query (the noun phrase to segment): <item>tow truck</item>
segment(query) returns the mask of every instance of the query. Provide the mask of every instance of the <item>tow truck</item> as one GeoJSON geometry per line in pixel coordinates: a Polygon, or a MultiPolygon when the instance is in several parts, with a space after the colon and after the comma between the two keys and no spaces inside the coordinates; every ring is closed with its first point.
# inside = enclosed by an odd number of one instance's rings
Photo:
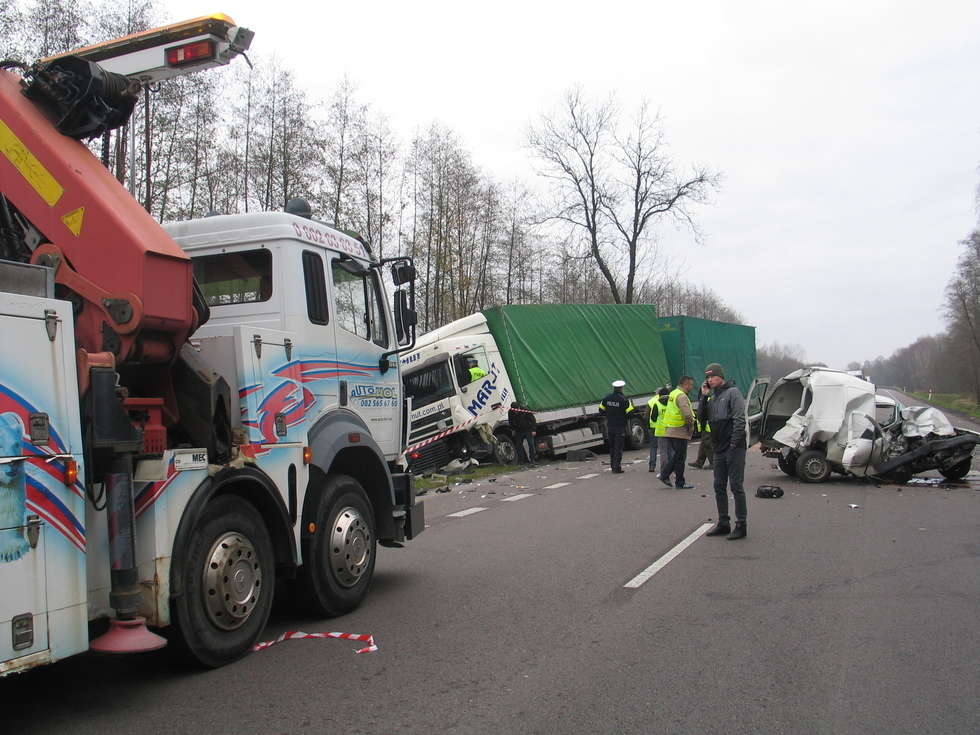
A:
{"type": "Polygon", "coordinates": [[[0,676],[23,671],[89,650],[126,653],[155,649],[168,642],[146,628],[167,629],[192,660],[208,668],[228,664],[249,652],[266,625],[276,589],[295,595],[312,612],[325,616],[348,613],[364,600],[373,575],[378,544],[398,548],[424,529],[424,512],[397,461],[406,444],[407,412],[397,355],[415,344],[414,267],[409,257],[377,259],[366,240],[317,220],[298,199],[286,211],[224,215],[160,226],[82,143],[126,123],[144,83],[228,62],[248,49],[251,33],[220,13],[126,37],[26,66],[6,64],[0,71],[0,474],[0,676]],[[387,269],[396,291],[390,304],[382,276],[387,269]]]}

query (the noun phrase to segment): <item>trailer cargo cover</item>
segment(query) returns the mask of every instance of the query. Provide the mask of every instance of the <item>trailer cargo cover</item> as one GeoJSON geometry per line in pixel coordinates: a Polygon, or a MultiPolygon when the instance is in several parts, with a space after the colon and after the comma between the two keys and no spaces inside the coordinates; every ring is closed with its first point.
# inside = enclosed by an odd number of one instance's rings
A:
{"type": "Polygon", "coordinates": [[[498,307],[483,311],[491,333],[494,337],[518,399],[535,412],[597,403],[612,390],[611,381],[619,379],[626,380],[626,395],[649,395],[668,381],[667,362],[657,325],[656,311],[652,305],[528,305],[498,307]]]}
{"type": "Polygon", "coordinates": [[[695,389],[704,379],[704,369],[709,363],[716,362],[723,366],[726,380],[733,380],[744,396],[756,375],[757,365],[756,360],[755,327],[684,316],[673,316],[659,318],[661,334],[672,382],[676,382],[681,375],[691,375],[695,380],[695,389]]]}

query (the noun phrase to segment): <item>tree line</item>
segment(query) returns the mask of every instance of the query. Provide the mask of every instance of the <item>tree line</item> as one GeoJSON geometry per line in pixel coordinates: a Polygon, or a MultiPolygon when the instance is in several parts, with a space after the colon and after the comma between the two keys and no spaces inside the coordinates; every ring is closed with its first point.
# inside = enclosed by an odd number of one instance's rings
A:
{"type": "Polygon", "coordinates": [[[972,394],[980,404],[980,225],[960,242],[961,252],[945,291],[944,313],[946,330],[939,334],[920,337],[912,343],[897,350],[888,358],[880,356],[873,360],[850,363],[848,369],[862,369],[876,384],[897,386],[912,390],[933,391],[944,393],[972,394]]]}
{"type": "MultiPolygon", "coordinates": [[[[610,100],[594,103],[579,90],[571,90],[553,112],[530,124],[524,136],[528,155],[538,167],[537,181],[501,181],[476,165],[460,134],[435,121],[422,125],[409,140],[401,139],[382,110],[360,99],[355,81],[344,78],[325,99],[318,99],[300,86],[294,72],[281,58],[250,54],[252,66],[241,63],[162,83],[146,91],[128,127],[113,132],[108,166],[158,220],[178,220],[206,215],[282,209],[291,197],[307,198],[317,218],[363,235],[379,257],[408,253],[417,260],[420,328],[427,331],[483,308],[503,304],[548,303],[653,303],[662,315],[680,314],[739,322],[742,316],[706,287],[690,283],[668,265],[658,248],[658,227],[683,225],[698,239],[695,211],[719,185],[721,176],[700,165],[683,169],[668,155],[659,119],[644,104],[629,118],[610,100]],[[137,137],[136,161],[128,162],[129,134],[137,137]]],[[[0,0],[0,58],[32,60],[167,23],[156,0],[0,0]]]]}

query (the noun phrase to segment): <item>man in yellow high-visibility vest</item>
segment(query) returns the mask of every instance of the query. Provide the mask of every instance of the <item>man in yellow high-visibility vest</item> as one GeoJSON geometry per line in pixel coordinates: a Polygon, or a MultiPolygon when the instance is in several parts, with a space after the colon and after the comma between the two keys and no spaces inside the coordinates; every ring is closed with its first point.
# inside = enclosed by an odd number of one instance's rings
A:
{"type": "MultiPolygon", "coordinates": [[[[669,393],[669,388],[661,388],[648,402],[648,411],[650,442],[650,450],[648,467],[650,472],[656,471],[656,467],[658,451],[658,446],[666,428],[663,422],[669,393]]],[[[661,454],[661,466],[667,462],[667,454],[661,454]]]]}
{"type": "Polygon", "coordinates": [[[671,453],[666,464],[662,466],[659,478],[666,486],[681,489],[690,489],[694,487],[685,482],[684,474],[687,452],[687,445],[693,432],[694,416],[687,394],[693,387],[695,381],[689,376],[682,376],[678,382],[677,388],[669,394],[664,419],[666,427],[665,435],[671,453]],[[669,480],[672,473],[675,480],[673,486],[669,480]]]}

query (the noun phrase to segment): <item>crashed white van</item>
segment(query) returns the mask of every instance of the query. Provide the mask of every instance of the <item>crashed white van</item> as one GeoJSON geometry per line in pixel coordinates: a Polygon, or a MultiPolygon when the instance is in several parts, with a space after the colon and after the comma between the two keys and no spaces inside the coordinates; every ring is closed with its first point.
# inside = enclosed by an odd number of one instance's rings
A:
{"type": "Polygon", "coordinates": [[[764,455],[776,458],[781,470],[806,482],[823,482],[834,472],[859,476],[873,476],[904,483],[915,473],[937,469],[949,480],[961,479],[970,471],[973,449],[980,439],[976,433],[954,428],[940,411],[926,406],[905,407],[888,397],[876,395],[874,384],[845,372],[815,367],[802,369],[785,376],[770,387],[768,378],[759,378],[750,390],[747,408],[750,444],[761,443],[764,455]]]}

